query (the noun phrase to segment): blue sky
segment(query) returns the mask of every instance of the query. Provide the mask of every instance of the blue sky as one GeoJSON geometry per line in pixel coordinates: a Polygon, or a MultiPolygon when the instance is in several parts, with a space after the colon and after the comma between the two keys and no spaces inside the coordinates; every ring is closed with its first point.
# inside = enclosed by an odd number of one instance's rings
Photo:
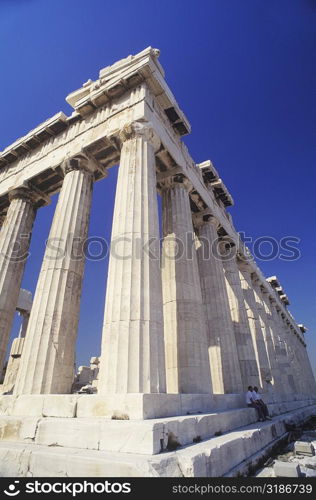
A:
{"type": "MultiPolygon", "coordinates": [[[[291,302],[290,310],[298,322],[303,322],[310,329],[306,336],[314,366],[316,361],[315,283],[316,279],[314,223],[315,218],[316,110],[316,0],[120,0],[0,0],[0,41],[1,95],[0,150],[60,110],[69,115],[72,111],[65,100],[67,94],[81,86],[88,78],[97,79],[99,69],[150,45],[161,50],[160,60],[166,72],[166,79],[192,125],[192,134],[184,139],[197,163],[211,158],[235,200],[235,205],[231,210],[236,228],[255,238],[268,235],[277,239],[290,235],[300,238],[301,257],[294,262],[277,260],[259,263],[266,276],[277,274],[291,302]]],[[[91,355],[98,355],[106,284],[107,260],[98,262],[88,262],[85,276],[78,341],[78,364],[86,363],[91,355]]],[[[114,168],[109,177],[95,185],[90,233],[109,239],[115,191],[116,173],[114,168]]],[[[52,205],[39,211],[35,225],[30,257],[22,285],[34,291],[42,257],[56,201],[55,196],[52,205]]],[[[19,325],[16,319],[13,335],[19,325]]]]}

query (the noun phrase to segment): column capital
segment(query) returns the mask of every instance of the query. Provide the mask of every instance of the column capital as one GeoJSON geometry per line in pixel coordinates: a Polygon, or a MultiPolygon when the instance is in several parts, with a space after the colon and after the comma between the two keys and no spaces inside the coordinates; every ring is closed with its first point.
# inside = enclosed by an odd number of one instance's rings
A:
{"type": "Polygon", "coordinates": [[[251,276],[253,285],[257,287],[258,286],[260,285],[260,278],[254,273],[253,272],[251,276]]]}
{"type": "Polygon", "coordinates": [[[41,191],[30,184],[26,182],[20,186],[15,187],[10,191],[8,196],[10,203],[14,200],[21,199],[33,205],[37,204],[38,202],[42,202],[42,204],[47,205],[51,203],[50,197],[41,191]]]}
{"type": "Polygon", "coordinates": [[[190,180],[185,177],[183,173],[177,175],[171,176],[167,178],[163,181],[159,183],[160,187],[161,190],[165,190],[172,189],[176,187],[183,187],[189,193],[193,190],[193,186],[190,180]]]}
{"type": "Polygon", "coordinates": [[[269,293],[265,287],[264,285],[260,285],[260,289],[262,294],[265,295],[269,295],[269,293]]]}
{"type": "Polygon", "coordinates": [[[238,255],[237,260],[237,262],[239,270],[243,273],[246,273],[250,275],[250,277],[252,272],[252,268],[249,263],[250,262],[248,262],[242,258],[241,259],[238,255]]]}
{"type": "Polygon", "coordinates": [[[124,124],[122,128],[119,131],[118,135],[121,143],[123,143],[129,140],[134,139],[138,137],[142,137],[145,140],[151,143],[156,151],[160,148],[161,141],[153,127],[152,123],[147,121],[133,121],[124,124]]]}
{"type": "Polygon", "coordinates": [[[70,158],[65,158],[61,166],[65,176],[71,171],[80,170],[86,171],[88,173],[93,174],[99,168],[95,160],[85,153],[81,153],[70,158]]]}
{"type": "Polygon", "coordinates": [[[220,223],[217,218],[210,213],[200,212],[198,213],[193,214],[193,218],[194,226],[198,229],[205,225],[210,225],[214,226],[216,230],[220,227],[220,223]]]}

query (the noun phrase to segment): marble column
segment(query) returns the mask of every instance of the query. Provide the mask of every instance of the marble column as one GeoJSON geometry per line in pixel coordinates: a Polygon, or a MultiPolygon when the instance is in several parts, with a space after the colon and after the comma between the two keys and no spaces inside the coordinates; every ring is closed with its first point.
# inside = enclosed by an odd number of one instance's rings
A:
{"type": "Polygon", "coordinates": [[[286,322],[286,315],[282,312],[281,308],[277,307],[278,308],[278,312],[280,324],[280,332],[281,340],[285,354],[287,363],[286,361],[285,367],[287,376],[287,381],[290,392],[294,394],[298,392],[298,387],[296,379],[296,372],[293,361],[294,361],[294,355],[286,322]]]}
{"type": "Polygon", "coordinates": [[[29,320],[30,314],[29,312],[20,313],[21,317],[22,315],[22,321],[18,337],[20,338],[24,338],[26,334],[28,324],[29,320]]]}
{"type": "Polygon", "coordinates": [[[11,190],[9,194],[9,199],[10,203],[7,214],[0,233],[0,373],[2,369],[8,345],[10,334],[20,290],[25,264],[28,257],[28,253],[33,224],[35,217],[35,203],[38,199],[38,195],[32,191],[26,186],[11,190]]]}
{"type": "Polygon", "coordinates": [[[163,331],[162,291],[160,265],[159,230],[155,160],[155,149],[161,144],[149,123],[135,122],[121,129],[120,136],[122,146],[116,193],[112,232],[111,250],[109,263],[99,378],[98,392],[102,394],[111,393],[162,393],[166,391],[163,331]]]}
{"type": "Polygon", "coordinates": [[[271,380],[271,373],[265,341],[262,328],[259,317],[254,289],[254,285],[252,279],[252,272],[249,266],[244,266],[241,271],[242,283],[246,309],[254,347],[257,364],[259,368],[259,375],[260,385],[263,391],[268,391],[268,385],[271,380]]]}
{"type": "Polygon", "coordinates": [[[169,178],[162,187],[163,233],[162,258],[162,270],[164,313],[166,360],[167,390],[171,393],[211,393],[211,379],[206,328],[195,243],[190,204],[189,191],[191,187],[187,180],[181,175],[174,178],[169,178]]]}
{"type": "Polygon", "coordinates": [[[296,395],[302,395],[304,390],[302,382],[302,377],[301,368],[299,360],[299,355],[298,353],[295,338],[296,340],[296,336],[289,320],[285,316],[284,322],[286,334],[288,354],[288,356],[290,359],[290,365],[291,373],[294,379],[294,384],[296,391],[296,395]]]}
{"type": "Polygon", "coordinates": [[[285,345],[283,327],[281,323],[280,310],[274,298],[269,298],[270,306],[271,316],[273,323],[272,327],[274,332],[274,342],[276,358],[276,362],[279,370],[279,379],[278,390],[280,393],[287,394],[294,390],[289,381],[288,376],[290,372],[290,366],[285,345]]]}
{"type": "Polygon", "coordinates": [[[316,387],[315,378],[308,355],[306,345],[301,343],[301,349],[303,361],[303,369],[305,374],[305,378],[309,396],[313,395],[314,397],[316,393],[316,387]]]}
{"type": "Polygon", "coordinates": [[[20,336],[15,338],[12,343],[7,365],[2,389],[3,393],[7,393],[12,394],[15,384],[18,372],[20,366],[20,362],[24,344],[25,338],[20,336]]]}
{"type": "Polygon", "coordinates": [[[273,328],[273,323],[270,311],[268,304],[268,294],[263,287],[259,285],[256,288],[257,298],[258,296],[257,305],[259,315],[264,326],[264,333],[266,348],[267,351],[272,378],[271,382],[274,390],[278,392],[280,388],[279,381],[279,369],[277,365],[276,357],[276,353],[273,328]]]}
{"type": "Polygon", "coordinates": [[[75,349],[84,265],[83,245],[87,236],[93,185],[93,177],[94,163],[86,155],[81,154],[64,162],[63,167],[65,176],[63,182],[53,220],[38,280],[21,359],[20,367],[14,392],[16,394],[61,394],[70,392],[74,376],[75,349]]]}
{"type": "Polygon", "coordinates": [[[5,214],[1,213],[0,214],[0,232],[2,228],[5,220],[5,214]]]}
{"type": "Polygon", "coordinates": [[[235,247],[231,248],[225,241],[221,242],[222,261],[225,277],[225,284],[227,291],[230,307],[231,318],[237,347],[237,352],[239,361],[243,391],[246,391],[249,385],[259,385],[259,372],[250,328],[247,313],[240,274],[238,266],[238,260],[236,254],[235,247]]]}
{"type": "Polygon", "coordinates": [[[234,329],[232,321],[230,307],[226,287],[223,266],[220,254],[218,250],[218,236],[217,231],[219,224],[215,217],[209,215],[196,216],[194,221],[198,231],[200,246],[197,251],[202,293],[207,329],[207,337],[213,392],[218,394],[233,393],[239,393],[244,391],[234,329]]]}
{"type": "Polygon", "coordinates": [[[297,371],[298,375],[299,391],[300,394],[305,397],[308,393],[307,385],[306,381],[307,373],[307,368],[308,367],[304,366],[304,362],[301,349],[302,345],[297,333],[292,325],[289,325],[290,334],[291,334],[293,350],[295,354],[297,371]]]}

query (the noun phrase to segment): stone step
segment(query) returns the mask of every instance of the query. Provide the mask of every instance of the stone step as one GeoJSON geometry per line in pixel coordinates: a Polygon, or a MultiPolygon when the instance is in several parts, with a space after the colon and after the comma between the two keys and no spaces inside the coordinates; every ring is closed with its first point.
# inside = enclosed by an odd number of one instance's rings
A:
{"type": "Polygon", "coordinates": [[[0,442],[0,477],[22,477],[26,476],[41,477],[181,477],[210,477],[235,476],[249,472],[249,467],[254,467],[258,460],[286,434],[285,423],[300,423],[316,413],[316,405],[285,414],[275,418],[270,422],[252,424],[221,436],[212,438],[199,443],[192,444],[172,452],[166,452],[152,456],[134,453],[118,452],[109,452],[97,450],[84,450],[72,447],[47,446],[33,443],[20,443],[5,441],[0,442]]]}
{"type": "Polygon", "coordinates": [[[34,443],[40,445],[66,447],[117,452],[136,453],[153,455],[165,450],[175,449],[179,447],[201,441],[216,435],[221,434],[256,421],[257,417],[254,409],[250,408],[238,409],[209,414],[146,420],[113,420],[102,418],[49,418],[6,416],[0,416],[0,440],[28,443],[34,443]]]}
{"type": "MultiPolygon", "coordinates": [[[[222,411],[242,408],[245,404],[245,396],[241,394],[204,394],[200,395],[180,394],[131,394],[91,395],[71,394],[67,395],[41,394],[15,396],[11,395],[0,395],[0,415],[51,417],[83,417],[87,418],[94,417],[140,419],[164,418],[185,415],[193,415],[201,413],[214,413],[222,411]]],[[[275,394],[277,403],[271,403],[271,410],[277,414],[316,402],[315,398],[300,397],[296,396],[290,401],[284,401],[275,394]]]]}
{"type": "Polygon", "coordinates": [[[316,399],[311,399],[307,400],[299,400],[284,402],[270,403],[267,405],[269,410],[269,414],[272,416],[275,416],[302,408],[316,403],[316,399]]]}
{"type": "MultiPolygon", "coordinates": [[[[210,438],[256,422],[257,418],[255,410],[251,408],[240,408],[221,412],[144,420],[115,420],[102,417],[76,417],[48,417],[9,415],[0,415],[0,440],[27,443],[34,443],[40,445],[66,447],[116,452],[136,453],[154,455],[166,450],[171,450],[210,438]]],[[[300,408],[306,406],[308,402],[298,401],[281,404],[268,405],[271,415],[300,408]]]]}
{"type": "Polygon", "coordinates": [[[55,395],[51,394],[37,394],[16,396],[12,395],[0,395],[0,415],[51,417],[103,417],[112,418],[123,417],[129,419],[151,419],[202,413],[208,413],[240,408],[244,406],[244,394],[155,394],[129,393],[125,394],[90,395],[84,394],[55,395]]]}

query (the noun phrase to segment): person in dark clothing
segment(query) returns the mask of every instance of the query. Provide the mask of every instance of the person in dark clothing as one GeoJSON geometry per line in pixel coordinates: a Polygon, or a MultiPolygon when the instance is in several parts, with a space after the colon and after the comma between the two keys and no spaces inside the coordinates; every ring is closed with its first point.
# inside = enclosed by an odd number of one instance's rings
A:
{"type": "Polygon", "coordinates": [[[251,386],[249,386],[246,395],[246,403],[248,407],[252,407],[256,409],[259,421],[264,421],[265,419],[263,410],[260,404],[258,403],[256,403],[253,392],[253,387],[251,386]]]}
{"type": "Polygon", "coordinates": [[[264,418],[268,420],[271,420],[271,416],[270,418],[269,413],[267,406],[262,399],[261,394],[259,394],[258,389],[259,388],[255,386],[253,389],[253,398],[256,403],[256,404],[260,405],[261,408],[263,412],[264,418]]]}

